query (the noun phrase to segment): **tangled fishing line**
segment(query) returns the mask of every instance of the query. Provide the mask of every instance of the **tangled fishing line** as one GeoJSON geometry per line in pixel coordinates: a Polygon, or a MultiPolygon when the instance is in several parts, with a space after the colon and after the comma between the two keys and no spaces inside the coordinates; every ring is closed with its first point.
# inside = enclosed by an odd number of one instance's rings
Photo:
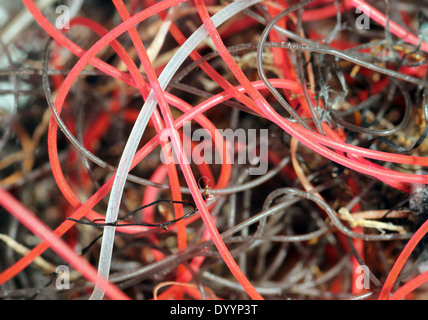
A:
{"type": "Polygon", "coordinates": [[[6,21],[0,28],[0,111],[1,115],[0,160],[0,297],[4,299],[188,299],[205,300],[228,299],[426,299],[428,277],[426,239],[428,210],[427,103],[428,7],[425,2],[341,0],[267,1],[138,0],[42,1],[25,0],[0,5],[6,21]]]}

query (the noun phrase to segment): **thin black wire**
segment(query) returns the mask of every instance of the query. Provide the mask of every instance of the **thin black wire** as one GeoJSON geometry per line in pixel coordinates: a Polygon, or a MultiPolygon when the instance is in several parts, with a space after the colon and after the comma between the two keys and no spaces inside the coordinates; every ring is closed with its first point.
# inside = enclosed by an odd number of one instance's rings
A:
{"type": "Polygon", "coordinates": [[[420,135],[416,142],[412,145],[406,148],[402,147],[391,141],[382,137],[378,137],[373,141],[377,140],[380,141],[390,147],[394,149],[396,152],[401,153],[409,153],[415,150],[420,147],[425,140],[428,134],[428,104],[426,100],[427,100],[427,93],[425,89],[424,96],[425,104],[423,110],[424,108],[424,116],[425,124],[423,132],[420,135]]]}
{"type": "MultiPolygon", "coordinates": [[[[308,88],[306,84],[306,79],[305,79],[302,53],[296,55],[297,74],[302,88],[305,100],[309,108],[311,114],[311,118],[312,118],[318,131],[322,134],[324,134],[324,131],[321,125],[322,119],[319,115],[314,105],[310,96],[308,88]]],[[[299,9],[298,21],[296,31],[299,32],[302,28],[302,22],[303,8],[299,9]]]]}
{"type": "Polygon", "coordinates": [[[315,0],[305,0],[291,6],[273,18],[269,22],[261,35],[257,49],[257,67],[259,76],[262,80],[268,89],[289,114],[304,127],[309,130],[312,130],[310,126],[304,121],[296,111],[283,97],[272,85],[268,79],[264,71],[263,62],[262,57],[264,48],[265,48],[264,44],[272,28],[278,21],[286,16],[291,13],[305,6],[315,0]]]}
{"type": "MultiPolygon", "coordinates": [[[[391,135],[401,130],[406,127],[409,122],[412,109],[411,106],[411,100],[408,92],[403,89],[401,85],[400,87],[405,103],[405,110],[404,115],[401,121],[398,125],[391,129],[379,130],[371,129],[358,126],[352,124],[347,122],[337,115],[335,111],[331,110],[331,115],[334,120],[338,124],[343,127],[351,131],[363,133],[375,136],[386,136],[391,135]]],[[[386,139],[382,139],[383,142],[386,139]]]]}
{"type": "Polygon", "coordinates": [[[136,226],[157,227],[166,230],[168,226],[177,222],[181,220],[185,219],[198,212],[198,210],[196,206],[190,202],[160,199],[147,204],[142,206],[136,209],[117,219],[116,221],[108,223],[102,223],[94,222],[103,219],[99,219],[92,221],[87,221],[79,220],[72,218],[67,218],[67,220],[73,221],[78,223],[87,225],[100,227],[109,226],[119,227],[136,226]],[[187,205],[193,207],[193,210],[185,214],[181,217],[176,219],[161,223],[132,222],[131,223],[119,224],[119,223],[140,211],[148,207],[153,206],[160,203],[164,203],[179,204],[187,205]]]}
{"type": "MultiPolygon", "coordinates": [[[[347,237],[346,238],[352,254],[359,264],[361,266],[367,266],[367,265],[361,256],[358,252],[358,251],[355,247],[354,243],[351,238],[347,237]]],[[[370,281],[372,281],[375,286],[379,287],[379,288],[383,286],[382,282],[375,276],[373,272],[369,269],[370,281]]]]}

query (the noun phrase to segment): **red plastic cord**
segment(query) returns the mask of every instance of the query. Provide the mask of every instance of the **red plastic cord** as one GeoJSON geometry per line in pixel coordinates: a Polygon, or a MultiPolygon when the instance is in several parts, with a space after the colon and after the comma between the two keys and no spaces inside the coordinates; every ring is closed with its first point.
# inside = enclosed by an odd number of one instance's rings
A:
{"type": "MultiPolygon", "coordinates": [[[[97,272],[93,266],[88,263],[85,259],[80,256],[61,239],[55,236],[50,229],[8,192],[1,188],[0,189],[0,205],[18,220],[30,231],[35,235],[47,242],[54,251],[91,282],[95,283],[98,277],[97,272]]],[[[129,299],[122,291],[112,284],[107,281],[101,281],[101,286],[106,290],[106,294],[113,299],[129,299]]]]}

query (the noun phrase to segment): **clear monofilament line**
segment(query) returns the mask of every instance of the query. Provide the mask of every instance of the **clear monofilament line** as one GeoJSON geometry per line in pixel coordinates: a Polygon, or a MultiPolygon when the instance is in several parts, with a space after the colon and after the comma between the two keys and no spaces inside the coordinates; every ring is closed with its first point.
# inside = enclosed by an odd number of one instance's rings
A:
{"type": "MultiPolygon", "coordinates": [[[[124,187],[131,164],[141,138],[156,106],[157,102],[154,92],[151,91],[138,116],[129,137],[120,160],[109,200],[106,216],[106,223],[116,221],[124,187]]],[[[206,28],[202,24],[179,49],[167,65],[158,79],[161,87],[164,90],[180,66],[201,41],[208,35],[206,28]]],[[[115,234],[115,227],[105,227],[104,234],[102,241],[98,268],[98,272],[101,277],[108,279],[109,275],[115,234]]],[[[211,18],[217,27],[239,12],[261,1],[257,0],[246,1],[243,0],[232,3],[220,11],[211,18]]],[[[90,299],[102,299],[105,292],[96,285],[90,299]]]]}

